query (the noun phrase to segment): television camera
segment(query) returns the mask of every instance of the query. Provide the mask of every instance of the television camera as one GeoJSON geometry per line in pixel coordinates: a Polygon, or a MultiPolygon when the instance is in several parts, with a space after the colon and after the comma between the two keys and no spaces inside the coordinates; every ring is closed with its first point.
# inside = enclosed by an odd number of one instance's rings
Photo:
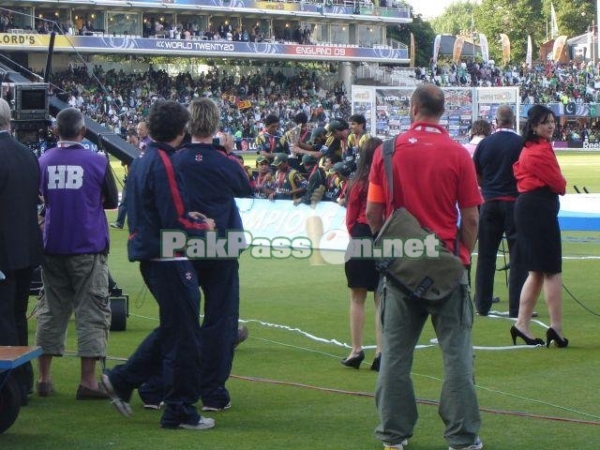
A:
{"type": "Polygon", "coordinates": [[[35,151],[39,151],[40,147],[40,143],[48,137],[50,120],[49,105],[49,83],[31,83],[9,82],[2,84],[1,89],[2,98],[6,100],[11,107],[12,128],[18,141],[28,146],[35,151]]]}

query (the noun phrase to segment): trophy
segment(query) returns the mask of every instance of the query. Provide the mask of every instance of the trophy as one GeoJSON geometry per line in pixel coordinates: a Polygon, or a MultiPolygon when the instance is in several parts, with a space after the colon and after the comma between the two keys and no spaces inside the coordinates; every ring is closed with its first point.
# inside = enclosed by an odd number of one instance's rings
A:
{"type": "Polygon", "coordinates": [[[290,150],[293,156],[295,156],[295,154],[293,150],[294,147],[297,147],[300,137],[301,130],[301,126],[300,125],[296,125],[296,126],[289,130],[287,134],[287,138],[290,148],[290,150]]]}

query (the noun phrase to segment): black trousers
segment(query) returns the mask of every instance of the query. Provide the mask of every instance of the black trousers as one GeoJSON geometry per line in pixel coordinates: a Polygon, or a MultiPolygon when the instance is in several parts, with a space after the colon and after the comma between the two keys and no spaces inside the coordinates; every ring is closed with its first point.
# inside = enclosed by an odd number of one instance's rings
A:
{"type": "MultiPolygon", "coordinates": [[[[34,268],[30,267],[27,268],[4,272],[6,279],[0,282],[0,345],[23,346],[28,346],[28,333],[27,314],[29,294],[29,289],[34,268]]],[[[24,398],[33,388],[33,372],[31,363],[27,362],[16,369],[13,375],[22,386],[24,398]]]]}
{"type": "Polygon", "coordinates": [[[503,236],[505,236],[508,244],[510,269],[509,276],[509,316],[514,318],[518,316],[521,289],[527,277],[527,272],[524,268],[522,255],[518,243],[518,237],[514,219],[514,201],[491,200],[483,204],[480,209],[478,243],[478,254],[475,281],[475,294],[474,299],[476,308],[479,314],[487,315],[491,309],[497,257],[498,252],[503,236]]]}

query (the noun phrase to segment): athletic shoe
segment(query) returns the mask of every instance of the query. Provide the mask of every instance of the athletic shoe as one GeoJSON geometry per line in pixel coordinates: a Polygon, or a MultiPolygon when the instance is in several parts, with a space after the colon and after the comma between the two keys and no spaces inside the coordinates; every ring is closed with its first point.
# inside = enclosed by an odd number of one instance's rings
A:
{"type": "Polygon", "coordinates": [[[237,348],[236,347],[247,339],[249,335],[249,331],[247,327],[243,325],[241,325],[238,329],[237,337],[235,342],[234,344],[234,348],[237,348]]]}
{"type": "Polygon", "coordinates": [[[118,395],[113,386],[108,375],[104,373],[101,378],[100,382],[106,393],[111,400],[111,402],[120,414],[127,417],[131,416],[133,412],[129,403],[125,401],[118,395]]]}
{"type": "Polygon", "coordinates": [[[201,417],[196,424],[189,424],[183,423],[179,424],[179,428],[189,430],[193,430],[200,431],[210,429],[214,427],[215,423],[214,419],[206,417],[201,417]]]}
{"type": "Polygon", "coordinates": [[[143,409],[155,410],[159,410],[164,406],[164,402],[161,402],[157,404],[153,403],[144,403],[143,407],[145,408],[143,409]]]}
{"type": "Polygon", "coordinates": [[[110,227],[119,229],[123,229],[123,225],[119,224],[115,222],[110,224],[110,227]]]}
{"type": "Polygon", "coordinates": [[[384,444],[384,450],[403,450],[406,445],[408,444],[408,440],[406,439],[399,444],[393,445],[388,445],[384,444]]]}
{"type": "Polygon", "coordinates": [[[454,447],[450,446],[448,450],[480,450],[483,448],[483,444],[480,438],[478,437],[477,436],[475,443],[471,445],[462,447],[454,447]]]}
{"type": "Polygon", "coordinates": [[[230,400],[224,407],[218,407],[214,406],[206,405],[202,407],[202,411],[206,411],[217,412],[223,411],[231,408],[232,405],[230,400]]]}

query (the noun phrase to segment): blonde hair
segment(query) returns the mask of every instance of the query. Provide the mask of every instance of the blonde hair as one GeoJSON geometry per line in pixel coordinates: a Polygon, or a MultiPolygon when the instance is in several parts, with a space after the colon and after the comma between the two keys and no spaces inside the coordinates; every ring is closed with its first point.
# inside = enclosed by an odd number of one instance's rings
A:
{"type": "Polygon", "coordinates": [[[4,130],[10,128],[11,118],[11,111],[10,106],[6,100],[0,98],[0,129],[4,130]]]}
{"type": "Polygon", "coordinates": [[[191,117],[188,125],[188,129],[191,135],[195,137],[204,138],[214,136],[219,129],[220,119],[220,109],[214,101],[206,98],[193,100],[189,107],[191,117]]]}

